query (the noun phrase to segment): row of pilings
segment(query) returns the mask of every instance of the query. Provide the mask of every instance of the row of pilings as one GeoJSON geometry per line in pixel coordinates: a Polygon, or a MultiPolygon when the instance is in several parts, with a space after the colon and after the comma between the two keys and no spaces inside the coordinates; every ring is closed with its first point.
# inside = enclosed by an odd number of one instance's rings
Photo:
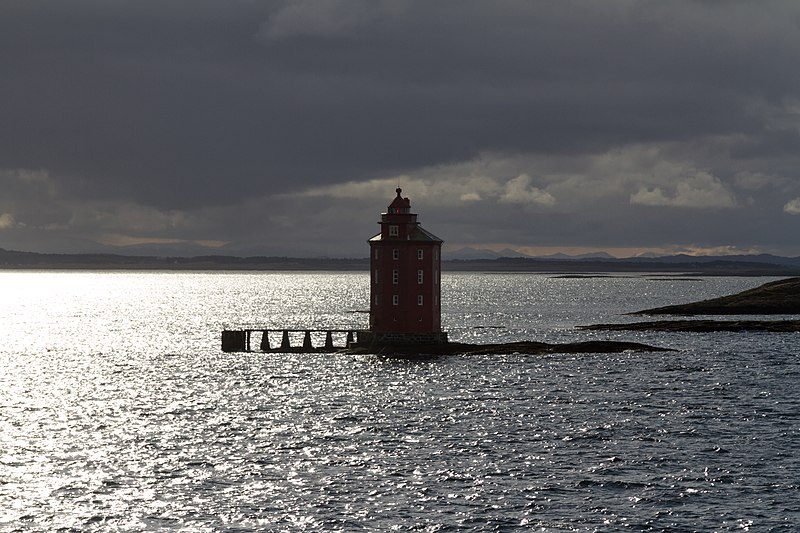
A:
{"type": "Polygon", "coordinates": [[[241,330],[223,330],[222,335],[222,352],[252,352],[253,332],[261,332],[259,348],[263,352],[288,352],[307,353],[332,351],[338,349],[345,348],[353,343],[355,339],[355,330],[327,329],[322,330],[318,329],[245,329],[241,330]],[[270,331],[282,331],[280,346],[273,348],[270,344],[270,331]],[[324,345],[315,347],[312,342],[312,333],[325,333],[324,345]],[[303,333],[302,345],[292,347],[290,336],[294,333],[303,333]],[[343,345],[338,346],[334,345],[334,334],[346,334],[343,345]]]}

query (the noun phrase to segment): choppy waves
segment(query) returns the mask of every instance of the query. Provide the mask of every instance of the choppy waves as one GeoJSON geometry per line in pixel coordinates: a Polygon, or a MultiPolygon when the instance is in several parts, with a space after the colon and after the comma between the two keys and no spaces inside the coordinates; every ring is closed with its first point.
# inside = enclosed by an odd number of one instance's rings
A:
{"type": "MultiPolygon", "coordinates": [[[[361,274],[45,274],[16,277],[14,284],[30,283],[26,305],[2,302],[7,343],[0,351],[0,531],[237,531],[354,530],[447,531],[541,529],[549,531],[653,530],[792,531],[800,524],[799,403],[796,337],[790,334],[650,334],[647,342],[675,347],[678,352],[445,358],[413,363],[369,356],[222,354],[216,337],[224,324],[282,319],[299,323],[310,316],[352,324],[363,293],[361,274]],[[342,286],[335,310],[327,304],[320,288],[342,286]]],[[[570,327],[649,305],[652,300],[729,293],[762,280],[730,279],[669,287],[641,279],[552,280],[543,276],[452,275],[443,279],[452,295],[444,322],[456,337],[489,342],[522,336],[548,340],[589,336],[570,327]],[[509,303],[509,290],[525,297],[509,303]]]]}

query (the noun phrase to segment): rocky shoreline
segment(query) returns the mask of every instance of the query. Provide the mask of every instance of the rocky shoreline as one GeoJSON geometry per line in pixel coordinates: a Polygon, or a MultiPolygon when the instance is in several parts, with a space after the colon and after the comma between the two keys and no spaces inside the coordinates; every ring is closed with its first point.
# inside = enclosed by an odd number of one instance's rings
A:
{"type": "Polygon", "coordinates": [[[492,344],[476,344],[452,342],[427,345],[389,345],[380,347],[370,346],[356,346],[341,350],[337,353],[356,355],[364,355],[368,354],[407,357],[419,357],[449,355],[489,355],[512,354],[516,353],[530,355],[539,355],[557,353],[620,353],[628,351],[642,352],[653,351],[663,352],[673,350],[632,342],[606,341],[592,341],[558,344],[553,344],[529,341],[492,344]]]}
{"type": "Polygon", "coordinates": [[[800,314],[800,278],[789,278],[768,283],[755,288],[732,295],[693,303],[674,305],[638,311],[630,314],[639,315],[769,315],[786,314],[793,315],[800,314]]]}
{"type": "Polygon", "coordinates": [[[660,321],[651,321],[614,324],[597,324],[585,326],[578,326],[578,329],[585,330],[622,331],[649,331],[672,332],[742,332],[746,331],[755,332],[800,332],[800,320],[664,320],[660,321]]]}
{"type": "MultiPolygon", "coordinates": [[[[634,315],[800,315],[800,278],[791,278],[773,282],[733,295],[691,303],[661,307],[630,313],[634,315]]],[[[688,320],[666,320],[611,324],[597,324],[577,327],[583,330],[627,331],[698,332],[800,332],[800,320],[712,320],[708,319],[688,320]]]]}

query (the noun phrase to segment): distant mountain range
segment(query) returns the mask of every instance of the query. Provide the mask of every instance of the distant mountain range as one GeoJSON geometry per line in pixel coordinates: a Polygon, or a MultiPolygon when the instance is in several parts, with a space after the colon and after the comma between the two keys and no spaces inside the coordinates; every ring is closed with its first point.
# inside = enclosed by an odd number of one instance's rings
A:
{"type": "Polygon", "coordinates": [[[662,256],[652,253],[646,253],[638,256],[626,258],[617,258],[605,252],[597,252],[575,255],[569,255],[561,253],[539,256],[527,255],[514,250],[506,248],[498,252],[491,250],[465,247],[454,251],[450,251],[443,254],[444,259],[463,260],[518,258],[527,258],[539,260],[559,260],[586,261],[603,260],[627,262],[666,263],[696,263],[726,261],[774,264],[792,266],[800,266],[800,257],[784,257],[768,254],[746,255],[703,256],[694,256],[686,254],[679,254],[662,256]]]}
{"type": "Polygon", "coordinates": [[[476,259],[526,258],[537,259],[575,260],[580,259],[615,259],[614,257],[604,252],[598,252],[571,256],[566,254],[560,253],[544,256],[533,256],[524,254],[509,248],[504,249],[498,252],[487,249],[478,249],[469,247],[465,247],[457,250],[449,251],[443,253],[443,259],[461,259],[465,260],[476,259]]]}
{"type": "Polygon", "coordinates": [[[0,269],[39,269],[158,270],[368,270],[368,259],[263,257],[242,257],[218,255],[211,255],[187,257],[171,257],[106,254],[48,254],[29,252],[11,251],[0,249],[0,269]]]}
{"type": "Polygon", "coordinates": [[[768,254],[746,255],[708,256],[693,256],[685,254],[679,254],[670,256],[641,257],[625,259],[630,261],[668,263],[708,263],[719,261],[770,264],[796,267],[800,267],[800,257],[784,257],[768,254]]]}
{"type": "MultiPolygon", "coordinates": [[[[446,255],[443,261],[443,271],[536,272],[581,274],[620,272],[643,272],[679,274],[800,276],[800,257],[793,258],[770,255],[702,256],[678,255],[659,257],[641,257],[618,259],[604,253],[578,256],[555,255],[537,258],[527,257],[515,252],[517,256],[504,256],[493,252],[485,257],[460,258],[446,255]]],[[[365,258],[330,258],[246,257],[208,255],[189,257],[136,256],[109,254],[44,254],[0,249],[0,269],[102,269],[125,270],[316,270],[361,271],[369,269],[369,261],[365,258]]]]}

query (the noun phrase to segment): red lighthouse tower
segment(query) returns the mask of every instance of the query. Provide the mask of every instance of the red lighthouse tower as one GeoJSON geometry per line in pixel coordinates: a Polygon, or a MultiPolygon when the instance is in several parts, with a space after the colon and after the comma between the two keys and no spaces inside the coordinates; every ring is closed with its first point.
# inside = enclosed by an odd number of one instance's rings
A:
{"type": "Polygon", "coordinates": [[[427,344],[447,342],[447,334],[441,330],[440,287],[441,246],[443,241],[420,226],[416,214],[410,212],[410,199],[401,197],[402,190],[398,187],[396,197],[388,207],[387,212],[381,214],[380,233],[370,239],[370,330],[359,341],[389,344],[427,344]]]}

